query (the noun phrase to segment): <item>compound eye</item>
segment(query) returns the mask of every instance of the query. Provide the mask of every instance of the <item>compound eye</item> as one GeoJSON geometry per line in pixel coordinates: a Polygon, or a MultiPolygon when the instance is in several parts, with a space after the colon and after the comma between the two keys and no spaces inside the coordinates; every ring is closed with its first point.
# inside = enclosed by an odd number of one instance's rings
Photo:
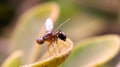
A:
{"type": "Polygon", "coordinates": [[[43,44],[44,43],[44,39],[43,38],[39,38],[35,41],[39,44],[43,44]]]}
{"type": "Polygon", "coordinates": [[[58,36],[61,40],[66,41],[66,35],[62,32],[60,32],[60,34],[58,36]]]}

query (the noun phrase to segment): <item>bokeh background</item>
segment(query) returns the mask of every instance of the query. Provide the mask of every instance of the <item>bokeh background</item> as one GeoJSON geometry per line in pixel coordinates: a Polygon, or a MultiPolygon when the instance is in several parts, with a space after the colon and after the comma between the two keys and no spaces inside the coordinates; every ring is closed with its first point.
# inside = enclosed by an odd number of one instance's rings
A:
{"type": "Polygon", "coordinates": [[[120,7],[119,3],[120,1],[116,0],[0,0],[0,65],[4,59],[9,55],[8,50],[10,46],[9,44],[9,40],[11,36],[12,32],[13,32],[16,25],[19,17],[26,11],[32,7],[38,4],[43,4],[41,3],[53,1],[58,3],[59,4],[61,9],[59,19],[58,17],[57,24],[54,26],[57,27],[62,21],[63,23],[66,19],[71,18],[71,20],[63,25],[61,28],[67,35],[69,37],[75,42],[79,41],[79,40],[94,36],[106,34],[120,34],[120,24],[119,13],[120,7]]]}

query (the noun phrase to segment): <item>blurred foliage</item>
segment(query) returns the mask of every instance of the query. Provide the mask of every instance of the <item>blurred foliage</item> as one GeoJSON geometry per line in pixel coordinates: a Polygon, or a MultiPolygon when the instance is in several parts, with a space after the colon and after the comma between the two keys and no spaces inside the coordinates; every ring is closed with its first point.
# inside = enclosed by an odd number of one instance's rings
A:
{"type": "MultiPolygon", "coordinates": [[[[7,1],[9,0],[1,0],[0,3],[0,23],[1,21],[0,28],[0,35],[2,36],[6,34],[11,36],[6,39],[10,41],[11,42],[5,41],[9,44],[1,44],[0,42],[0,46],[2,45],[7,46],[7,49],[2,50],[0,54],[2,54],[1,56],[5,56],[9,54],[10,54],[6,60],[1,63],[3,63],[3,67],[11,67],[10,65],[14,65],[12,67],[27,64],[31,66],[35,66],[37,67],[43,65],[47,65],[47,67],[51,67],[50,64],[55,64],[58,66],[59,64],[63,63],[60,67],[74,67],[72,66],[81,67],[91,67],[89,66],[96,67],[115,67],[117,63],[118,63],[120,59],[119,57],[120,55],[116,55],[119,53],[120,42],[119,35],[113,35],[99,36],[99,35],[115,33],[115,34],[119,34],[120,25],[118,23],[118,1],[116,0],[91,0],[93,1],[87,0],[43,0],[40,1],[36,0],[23,0],[25,1],[17,0],[18,1],[13,0],[7,1]],[[71,51],[66,54],[63,52],[67,50],[67,49],[60,53],[58,52],[56,53],[61,54],[63,55],[57,56],[57,58],[53,57],[52,59],[44,53],[46,53],[46,44],[42,46],[39,45],[35,43],[35,39],[39,37],[41,37],[46,33],[44,23],[45,21],[49,16],[55,23],[56,21],[54,30],[63,22],[67,19],[70,18],[72,19],[66,23],[61,27],[59,29],[66,33],[67,37],[71,39],[74,43],[75,47],[72,53],[68,59],[67,58],[71,51]],[[44,58],[44,56],[51,59],[48,60],[44,59],[40,61],[39,59],[41,59],[43,55],[44,58]],[[22,54],[18,52],[17,53],[18,50],[22,51],[22,54]],[[57,62],[56,64],[56,62],[58,58],[60,62],[61,63],[57,62]],[[12,33],[11,31],[14,27],[14,31],[12,33]],[[9,66],[4,66],[7,64],[9,66]],[[49,3],[44,3],[44,2],[48,2],[49,3]],[[22,61],[19,59],[22,58],[22,61]],[[66,60],[64,64],[63,62],[66,60]],[[12,53],[15,52],[16,54],[12,53]],[[92,37],[95,36],[97,37],[92,37]]],[[[2,59],[3,60],[4,59],[0,56],[0,60],[2,59]]],[[[69,45],[67,42],[65,45],[69,45]]],[[[60,45],[64,43],[59,42],[61,43],[60,45]]]]}
{"type": "Polygon", "coordinates": [[[23,56],[22,51],[17,51],[15,52],[8,57],[1,66],[2,67],[13,67],[20,66],[22,63],[22,54],[23,56]]]}
{"type": "Polygon", "coordinates": [[[1,35],[5,34],[1,32],[4,32],[4,28],[8,26],[9,25],[11,20],[14,13],[14,12],[13,8],[6,4],[0,3],[0,35],[1,35]]]}
{"type": "MultiPolygon", "coordinates": [[[[107,35],[105,36],[106,35],[99,37],[95,37],[89,38],[75,44],[77,45],[74,49],[72,53],[68,59],[61,67],[74,67],[72,66],[79,67],[101,67],[107,62],[111,59],[114,58],[119,51],[120,47],[120,41],[119,43],[120,38],[118,36],[114,35],[107,35]]],[[[114,65],[107,64],[110,66],[105,65],[107,66],[103,66],[106,67],[114,67],[114,65]]]]}

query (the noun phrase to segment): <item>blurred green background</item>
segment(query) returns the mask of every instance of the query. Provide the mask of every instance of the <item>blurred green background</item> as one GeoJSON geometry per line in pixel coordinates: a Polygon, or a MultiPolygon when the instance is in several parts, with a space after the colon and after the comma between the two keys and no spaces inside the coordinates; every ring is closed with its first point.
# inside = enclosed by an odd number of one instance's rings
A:
{"type": "Polygon", "coordinates": [[[118,0],[0,0],[0,65],[4,59],[9,55],[9,49],[10,45],[9,44],[9,40],[11,36],[12,32],[13,32],[16,25],[19,17],[26,11],[32,7],[38,4],[41,4],[47,2],[51,2],[53,1],[59,4],[60,6],[60,15],[55,26],[55,28],[67,19],[70,18],[71,18],[71,20],[63,25],[60,29],[62,29],[62,31],[66,33],[66,35],[70,38],[75,42],[79,41],[86,38],[99,35],[108,34],[118,34],[119,36],[120,32],[119,9],[120,9],[118,0]]]}

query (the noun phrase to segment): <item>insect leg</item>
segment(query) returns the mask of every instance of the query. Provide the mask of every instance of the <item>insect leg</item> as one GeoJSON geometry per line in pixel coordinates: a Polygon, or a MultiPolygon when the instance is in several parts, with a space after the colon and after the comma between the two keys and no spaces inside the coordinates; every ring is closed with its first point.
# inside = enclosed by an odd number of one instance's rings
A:
{"type": "Polygon", "coordinates": [[[51,43],[49,43],[47,47],[48,53],[50,58],[51,54],[50,49],[49,50],[51,43]]]}
{"type": "Polygon", "coordinates": [[[54,45],[56,44],[52,44],[52,46],[55,52],[55,55],[57,55],[56,50],[54,45]]]}
{"type": "Polygon", "coordinates": [[[58,44],[58,39],[56,39],[56,45],[60,54],[61,51],[58,44]]]}

